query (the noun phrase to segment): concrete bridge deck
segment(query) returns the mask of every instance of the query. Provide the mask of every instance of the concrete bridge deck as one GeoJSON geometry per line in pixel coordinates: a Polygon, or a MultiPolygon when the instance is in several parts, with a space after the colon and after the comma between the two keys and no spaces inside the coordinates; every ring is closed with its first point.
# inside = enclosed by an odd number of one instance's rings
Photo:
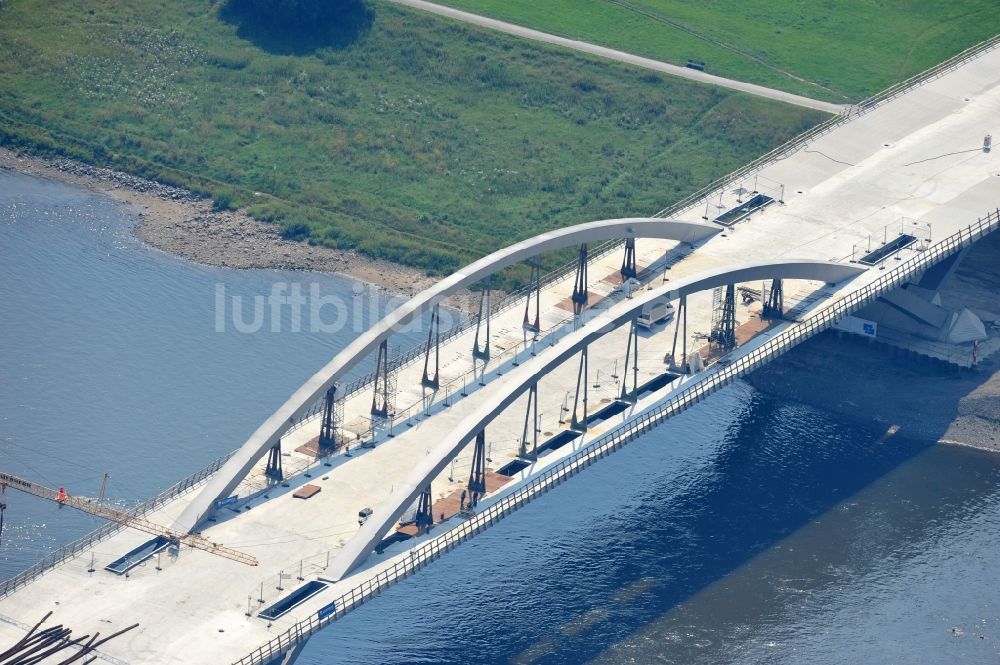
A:
{"type": "MultiPolygon", "coordinates": [[[[420,385],[421,362],[400,369],[392,439],[384,428],[376,430],[374,449],[351,448],[351,458],[338,453],[325,465],[296,450],[318,435],[318,418],[282,438],[286,474],[311,464],[310,479],[299,473],[286,488],[272,488],[267,496],[254,494],[265,485],[262,464],[241,484],[239,512],[223,509],[203,531],[211,539],[252,554],[261,562],[257,569],[184,547],[177,558],[163,556],[133,570],[127,578],[104,572],[101,567],[149,538],[124,529],[0,600],[0,645],[15,641],[49,609],[56,609],[57,620],[82,632],[113,629],[139,621],[140,628],[105,647],[107,662],[150,663],[232,662],[319,609],[342,590],[361,583],[402,556],[414,540],[397,544],[327,590],[272,622],[251,615],[299,584],[299,572],[307,580],[325,576],[329,557],[335,559],[358,530],[357,510],[378,506],[451,428],[502,388],[516,352],[521,363],[531,356],[521,326],[523,307],[513,307],[493,319],[493,356],[481,385],[471,377],[472,330],[442,347],[442,387],[432,399],[420,385]],[[308,481],[323,488],[309,500],[293,499],[290,492],[308,481]],[[470,395],[459,399],[463,383],[470,395]],[[88,573],[93,556],[98,571],[88,573]]],[[[778,195],[782,185],[784,205],[773,205],[689,251],[672,241],[638,240],[639,266],[657,266],[651,287],[663,283],[662,258],[669,257],[669,281],[754,260],[807,259],[848,261],[860,245],[877,244],[885,230],[917,221],[923,239],[929,226],[931,245],[973,222],[1000,202],[1000,160],[982,149],[983,135],[995,131],[1000,105],[1000,51],[994,50],[949,73],[884,104],[814,140],[790,156],[749,177],[744,187],[778,195]]],[[[590,348],[591,412],[614,399],[621,387],[611,375],[622,377],[626,327],[611,333],[590,348]]],[[[564,429],[562,405],[576,384],[577,363],[572,358],[540,381],[541,441],[564,429]]],[[[878,267],[837,288],[806,282],[786,284],[786,305],[807,313],[835,301],[879,278],[878,267]]],[[[572,313],[565,305],[573,284],[571,276],[547,286],[542,294],[542,329],[535,351],[572,331],[572,313]]],[[[514,458],[525,415],[521,399],[487,427],[492,469],[514,458]]],[[[590,263],[590,287],[599,303],[585,314],[585,321],[607,311],[626,297],[617,288],[620,254],[615,252],[590,263]]],[[[642,336],[639,342],[640,381],[663,374],[674,331],[672,324],[642,336]]],[[[688,349],[700,348],[710,327],[711,293],[689,297],[688,349]]],[[[369,438],[371,393],[363,392],[345,401],[344,422],[348,431],[369,438]]],[[[462,487],[468,479],[471,451],[467,450],[432,483],[435,500],[462,487]]],[[[681,218],[696,222],[736,206],[737,193],[732,185],[682,213],[681,218]]],[[[673,384],[646,396],[633,408],[589,429],[587,441],[666,398],[677,386],[673,384]]],[[[519,483],[581,447],[578,441],[546,457],[499,490],[499,495],[515,491],[519,483]]],[[[157,523],[172,524],[198,494],[193,490],[147,516],[157,523]]],[[[737,309],[738,320],[749,322],[759,304],[737,309]]],[[[916,245],[899,253],[903,260],[921,252],[916,245]]],[[[435,536],[459,521],[455,518],[431,532],[435,536]]]]}

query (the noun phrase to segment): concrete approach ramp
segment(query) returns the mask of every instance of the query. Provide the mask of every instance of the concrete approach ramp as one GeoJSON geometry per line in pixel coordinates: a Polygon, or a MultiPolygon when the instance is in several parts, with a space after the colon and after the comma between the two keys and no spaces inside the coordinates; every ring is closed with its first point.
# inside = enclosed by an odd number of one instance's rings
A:
{"type": "Polygon", "coordinates": [[[307,381],[255,431],[211,479],[173,524],[175,530],[186,533],[196,528],[214,509],[216,501],[230,495],[256,464],[292,425],[299,418],[352,368],[365,358],[393,333],[442,302],[450,295],[504,268],[547,252],[584,243],[633,238],[657,238],[694,244],[718,233],[723,229],[714,224],[655,218],[625,218],[590,222],[544,233],[506,247],[472,263],[415,296],[385,316],[371,328],[356,339],[307,381]]]}
{"type": "Polygon", "coordinates": [[[650,290],[618,304],[505,375],[502,381],[493,382],[485,389],[492,393],[478,409],[464,419],[443,439],[428,454],[376,509],[374,515],[345,546],[326,571],[326,577],[339,580],[364,561],[417,498],[431,480],[443,472],[450,462],[475,436],[537,381],[587,346],[624,324],[636,318],[647,304],[658,301],[672,301],[690,294],[730,284],[775,279],[815,280],[835,284],[864,272],[863,268],[854,265],[812,260],[788,260],[739,265],[725,270],[703,273],[650,290]]]}

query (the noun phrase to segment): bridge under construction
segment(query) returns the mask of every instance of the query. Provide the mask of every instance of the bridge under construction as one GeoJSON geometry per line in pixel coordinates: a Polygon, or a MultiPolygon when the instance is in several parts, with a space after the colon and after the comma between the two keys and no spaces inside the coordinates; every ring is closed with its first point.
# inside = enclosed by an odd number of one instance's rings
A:
{"type": "MultiPolygon", "coordinates": [[[[971,358],[974,342],[983,354],[997,345],[966,312],[946,310],[935,297],[937,287],[973,243],[1000,226],[1000,166],[988,138],[1000,108],[1000,40],[992,40],[846,111],[677,205],[653,215],[585,223],[518,242],[461,270],[387,315],[311,377],[236,451],[154,500],[128,513],[8,474],[0,476],[5,487],[107,518],[110,525],[0,586],[0,649],[38,639],[40,619],[58,602],[54,621],[85,634],[126,632],[109,642],[65,646],[89,658],[129,664],[178,662],[291,663],[313,634],[537,496],[805,339],[831,326],[878,337],[876,326],[896,327],[894,341],[920,340],[971,358]],[[478,313],[450,331],[437,325],[448,294],[480,287],[478,313]],[[524,290],[498,297],[488,289],[490,275],[518,262],[528,262],[532,278],[524,290]],[[399,354],[392,333],[415,322],[423,324],[427,343],[399,354]],[[561,270],[544,276],[538,267],[540,254],[570,247],[578,258],[561,270]],[[367,362],[373,371],[360,381],[344,382],[348,370],[367,362]],[[912,324],[876,313],[887,306],[912,324]]],[[[65,649],[42,662],[69,662],[65,649]]]]}

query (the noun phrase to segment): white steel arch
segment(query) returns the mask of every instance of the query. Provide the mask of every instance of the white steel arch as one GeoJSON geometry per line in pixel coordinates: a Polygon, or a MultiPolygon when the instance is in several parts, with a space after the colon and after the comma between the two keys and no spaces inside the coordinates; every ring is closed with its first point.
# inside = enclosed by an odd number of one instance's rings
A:
{"type": "Polygon", "coordinates": [[[506,267],[549,251],[575,245],[615,239],[654,238],[696,243],[721,231],[720,227],[713,224],[656,218],[625,218],[590,222],[544,233],[504,248],[472,263],[418,294],[388,314],[339,353],[326,365],[310,378],[275,411],[226,462],[176,520],[172,528],[184,533],[190,532],[213,511],[217,500],[230,495],[256,464],[292,425],[301,416],[349,371],[392,334],[454,293],[506,267]]]}
{"type": "Polygon", "coordinates": [[[787,260],[742,265],[725,270],[703,273],[650,290],[618,304],[534,357],[504,375],[503,381],[495,381],[486,389],[494,393],[475,411],[465,418],[420,461],[401,484],[396,485],[390,496],[376,508],[373,519],[369,519],[337,556],[326,571],[326,577],[339,580],[365,559],[424,489],[476,435],[541,377],[553,370],[589,344],[637,317],[645,305],[655,301],[674,300],[690,294],[728,284],[775,279],[800,279],[837,283],[865,271],[854,265],[812,260],[787,260]]]}

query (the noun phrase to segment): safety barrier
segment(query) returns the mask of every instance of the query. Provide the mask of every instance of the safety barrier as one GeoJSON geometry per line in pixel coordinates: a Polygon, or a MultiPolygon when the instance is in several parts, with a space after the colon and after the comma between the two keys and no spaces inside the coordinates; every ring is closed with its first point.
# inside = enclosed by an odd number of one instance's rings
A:
{"type": "MultiPolygon", "coordinates": [[[[390,359],[389,370],[394,372],[422,358],[426,350],[426,342],[412,346],[406,350],[395,355],[390,359]]],[[[507,293],[500,302],[491,307],[492,315],[496,315],[506,311],[521,303],[531,287],[525,286],[507,293]]],[[[360,377],[341,387],[339,400],[345,400],[372,385],[375,380],[375,371],[360,377]]],[[[575,259],[541,276],[540,287],[544,288],[567,277],[575,271],[577,263],[575,259]]],[[[441,334],[440,345],[444,345],[456,337],[466,332],[476,325],[477,317],[467,315],[464,319],[441,334]]],[[[289,432],[294,431],[322,413],[325,402],[322,398],[315,403],[289,428],[289,432]]],[[[600,243],[588,253],[590,259],[599,259],[614,251],[621,243],[613,240],[600,243]]]]}
{"type": "MultiPolygon", "coordinates": [[[[718,179],[652,216],[660,218],[677,217],[694,208],[699,207],[721,189],[733,184],[745,181],[765,168],[785,158],[833,130],[912,90],[940,77],[1000,46],[1000,34],[971,47],[953,57],[849,107],[844,111],[815,126],[739,169],[718,179]]],[[[426,344],[419,344],[393,357],[389,369],[393,371],[422,357],[426,344]]],[[[372,372],[353,381],[341,389],[342,400],[372,385],[376,375],[372,372]]],[[[567,276],[575,270],[577,261],[573,260],[543,276],[541,285],[546,286],[567,276]]],[[[506,295],[494,313],[504,311],[519,303],[530,288],[524,287],[506,295]]],[[[443,343],[465,332],[475,324],[477,318],[471,316],[442,334],[443,343]]],[[[624,240],[604,242],[590,252],[591,258],[600,258],[620,248],[624,240]]],[[[297,428],[320,413],[324,404],[321,399],[309,411],[297,420],[292,429],[297,428]]]]}
{"type": "MultiPolygon", "coordinates": [[[[114,522],[109,522],[77,540],[62,546],[45,555],[42,559],[27,569],[0,583],[0,600],[29,583],[52,568],[80,552],[118,532],[124,526],[114,522]]],[[[218,470],[231,455],[229,453],[149,499],[139,504],[129,512],[137,516],[148,514],[172,499],[196,486],[218,470]]]]}
{"type": "Polygon", "coordinates": [[[238,661],[233,665],[267,665],[324,627],[425,566],[446,552],[484,530],[515,510],[670,418],[800,343],[831,326],[835,321],[868,305],[883,293],[900,286],[930,266],[970,245],[1000,226],[1000,208],[884,274],[871,283],[841,298],[804,321],[795,323],[769,340],[723,366],[717,364],[705,372],[704,378],[657,407],[599,437],[575,454],[565,459],[452,529],[414,548],[402,558],[325,605],[332,610],[311,615],[238,661]]]}
{"type": "Polygon", "coordinates": [[[654,217],[674,218],[695,207],[699,207],[714,193],[734,183],[745,181],[751,176],[768,166],[789,156],[804,147],[810,142],[896,98],[903,94],[938,78],[1000,46],[1000,34],[974,46],[902,82],[895,84],[871,97],[849,107],[841,113],[826,120],[737,170],[716,180],[656,214],[654,217]]]}

